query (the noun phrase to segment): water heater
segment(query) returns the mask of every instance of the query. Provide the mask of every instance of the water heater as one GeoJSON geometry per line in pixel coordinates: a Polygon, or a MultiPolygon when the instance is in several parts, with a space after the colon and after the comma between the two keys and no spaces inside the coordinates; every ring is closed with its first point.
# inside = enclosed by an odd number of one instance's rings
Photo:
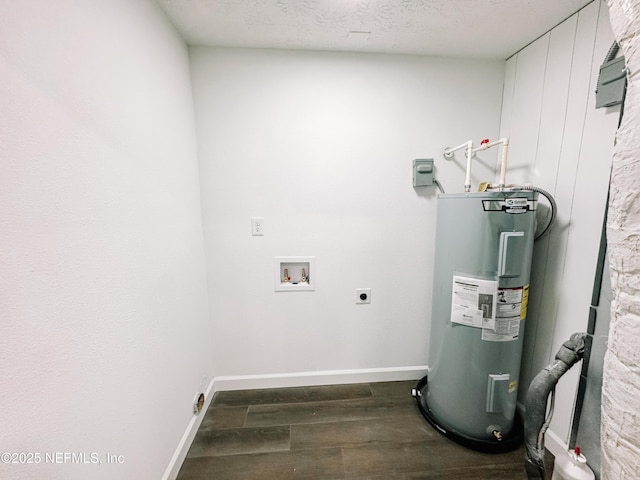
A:
{"type": "Polygon", "coordinates": [[[536,223],[537,192],[520,189],[502,189],[473,193],[442,194],[438,196],[436,245],[428,375],[421,380],[414,392],[422,413],[433,426],[457,442],[481,451],[506,451],[517,448],[522,442],[522,425],[515,412],[529,289],[529,282],[536,223]]]}

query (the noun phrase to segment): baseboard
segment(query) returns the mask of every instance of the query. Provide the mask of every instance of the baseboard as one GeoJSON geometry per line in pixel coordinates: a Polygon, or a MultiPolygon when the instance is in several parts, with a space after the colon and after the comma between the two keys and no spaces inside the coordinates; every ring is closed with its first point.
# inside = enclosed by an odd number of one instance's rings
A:
{"type": "MultiPolygon", "coordinates": [[[[217,376],[210,382],[205,393],[206,399],[202,412],[206,412],[216,392],[221,391],[308,386],[390,381],[417,380],[427,374],[428,366],[412,366],[410,367],[402,367],[325,371],[303,372],[276,374],[228,376],[217,376]]],[[[203,414],[192,417],[161,480],[174,480],[177,476],[203,418],[203,414]]]]}
{"type": "Polygon", "coordinates": [[[552,454],[556,457],[565,453],[569,448],[567,444],[556,434],[552,430],[547,430],[545,434],[545,448],[552,454]]]}
{"type": "Polygon", "coordinates": [[[359,383],[390,381],[417,380],[427,374],[428,366],[410,366],[406,367],[378,368],[328,371],[297,372],[293,373],[254,375],[226,376],[215,376],[216,391],[274,388],[359,383]]]}
{"type": "Polygon", "coordinates": [[[177,476],[199,427],[216,391],[214,387],[215,383],[215,378],[209,384],[205,392],[205,403],[200,414],[192,417],[175,451],[173,456],[162,477],[162,480],[175,480],[177,476]]]}

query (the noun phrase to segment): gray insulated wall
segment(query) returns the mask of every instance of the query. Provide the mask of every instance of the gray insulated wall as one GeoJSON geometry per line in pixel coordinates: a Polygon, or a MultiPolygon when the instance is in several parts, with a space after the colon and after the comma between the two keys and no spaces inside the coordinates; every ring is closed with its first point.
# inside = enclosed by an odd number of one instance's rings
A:
{"type": "Polygon", "coordinates": [[[430,345],[427,403],[437,423],[447,430],[473,439],[486,440],[510,433],[514,422],[521,356],[526,317],[531,262],[536,223],[535,219],[536,193],[527,191],[506,191],[439,195],[438,207],[435,268],[430,345]]]}

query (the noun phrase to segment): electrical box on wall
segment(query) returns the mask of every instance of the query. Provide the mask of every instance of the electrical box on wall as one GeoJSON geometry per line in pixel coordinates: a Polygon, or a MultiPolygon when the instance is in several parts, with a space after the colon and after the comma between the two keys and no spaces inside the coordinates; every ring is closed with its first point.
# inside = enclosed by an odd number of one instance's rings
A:
{"type": "Polygon", "coordinates": [[[275,257],[274,262],[274,276],[275,291],[311,291],[315,290],[315,257],[286,256],[275,257]]]}
{"type": "Polygon", "coordinates": [[[596,91],[596,108],[615,106],[622,103],[625,95],[627,82],[626,75],[625,57],[623,56],[606,62],[601,66],[596,91]]]}
{"type": "Polygon", "coordinates": [[[434,175],[434,159],[415,159],[413,162],[413,187],[425,186],[429,186],[433,185],[434,175]]]}

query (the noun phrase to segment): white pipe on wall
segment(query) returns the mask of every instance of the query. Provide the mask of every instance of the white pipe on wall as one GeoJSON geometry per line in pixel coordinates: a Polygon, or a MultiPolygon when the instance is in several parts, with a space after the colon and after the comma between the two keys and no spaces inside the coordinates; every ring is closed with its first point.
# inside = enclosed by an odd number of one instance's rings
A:
{"type": "Polygon", "coordinates": [[[473,148],[473,142],[470,140],[454,148],[446,148],[444,151],[444,156],[449,159],[453,154],[456,151],[464,148],[467,161],[466,165],[465,192],[470,192],[471,188],[471,164],[473,156],[476,152],[486,150],[494,146],[502,144],[503,147],[501,165],[501,170],[499,184],[499,188],[504,189],[506,182],[506,171],[508,144],[508,139],[507,137],[491,142],[484,139],[479,147],[473,148]]]}
{"type": "Polygon", "coordinates": [[[464,143],[453,148],[445,148],[444,152],[444,156],[448,158],[452,156],[454,152],[459,150],[463,148],[468,148],[470,143],[471,145],[472,143],[471,139],[470,141],[464,142],[464,143]]]}
{"type": "Polygon", "coordinates": [[[486,150],[494,146],[502,144],[503,147],[501,165],[501,170],[499,184],[499,188],[504,188],[506,183],[506,170],[507,160],[508,142],[508,138],[505,137],[498,140],[492,142],[484,141],[480,146],[473,150],[473,153],[478,152],[476,151],[486,150]]]}
{"type": "Polygon", "coordinates": [[[450,158],[454,152],[463,148],[466,150],[465,155],[467,160],[466,167],[465,188],[464,192],[469,192],[471,187],[471,163],[473,155],[473,144],[472,140],[470,140],[456,147],[452,148],[446,148],[444,151],[444,155],[446,158],[450,158]]]}
{"type": "Polygon", "coordinates": [[[466,153],[467,161],[466,168],[465,187],[465,192],[470,192],[471,186],[471,165],[473,154],[473,145],[471,140],[467,144],[466,153]]]}
{"type": "Polygon", "coordinates": [[[508,141],[507,137],[499,140],[503,145],[503,150],[502,154],[501,167],[500,180],[499,182],[500,188],[504,188],[506,181],[506,171],[507,161],[508,141]]]}

